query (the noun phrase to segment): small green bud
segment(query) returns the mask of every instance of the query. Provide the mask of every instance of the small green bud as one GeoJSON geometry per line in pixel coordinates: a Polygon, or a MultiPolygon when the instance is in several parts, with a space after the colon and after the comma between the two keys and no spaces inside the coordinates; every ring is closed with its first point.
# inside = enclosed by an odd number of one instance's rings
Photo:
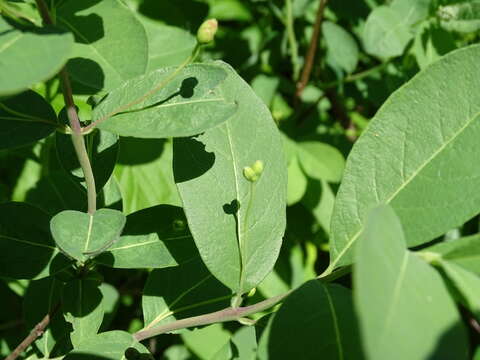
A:
{"type": "Polygon", "coordinates": [[[214,38],[218,28],[218,23],[216,19],[211,19],[204,21],[199,28],[197,32],[197,40],[199,44],[207,44],[213,41],[214,38]]]}
{"type": "Polygon", "coordinates": [[[252,288],[249,292],[247,296],[249,297],[253,297],[254,296],[256,292],[256,288],[252,288]]]}
{"type": "Polygon", "coordinates": [[[259,177],[257,174],[251,167],[247,166],[248,167],[244,167],[243,172],[244,177],[248,180],[248,181],[253,182],[257,181],[259,177]]]}
{"type": "Polygon", "coordinates": [[[264,168],[264,164],[263,161],[259,160],[256,160],[254,164],[253,163],[252,168],[257,175],[260,176],[263,172],[264,168]]]}

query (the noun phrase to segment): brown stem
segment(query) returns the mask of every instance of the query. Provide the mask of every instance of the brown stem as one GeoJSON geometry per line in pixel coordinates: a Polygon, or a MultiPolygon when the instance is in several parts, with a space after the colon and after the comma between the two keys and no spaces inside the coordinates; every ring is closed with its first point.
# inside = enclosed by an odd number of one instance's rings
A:
{"type": "Polygon", "coordinates": [[[16,348],[5,360],[15,360],[19,356],[39,337],[43,335],[44,331],[49,324],[52,317],[53,317],[60,307],[60,303],[58,303],[51,312],[44,317],[31,331],[30,333],[16,348]]]}
{"type": "Polygon", "coordinates": [[[324,13],[328,0],[321,0],[317,12],[314,27],[313,33],[307,53],[305,59],[305,63],[301,75],[299,82],[297,83],[297,87],[295,97],[298,101],[309,81],[313,67],[316,52],[318,45],[322,22],[324,13]]]}
{"type": "MultiPolygon", "coordinates": [[[[138,331],[132,336],[138,341],[144,340],[165,333],[185,328],[200,326],[216,323],[232,321],[242,321],[246,317],[270,308],[284,300],[288,296],[295,290],[291,290],[283,294],[270,298],[249,306],[241,307],[231,307],[218,311],[202,315],[182,319],[169,323],[138,331]]],[[[326,282],[331,282],[351,272],[351,266],[347,266],[334,271],[329,270],[318,276],[315,280],[320,280],[326,282]]]]}

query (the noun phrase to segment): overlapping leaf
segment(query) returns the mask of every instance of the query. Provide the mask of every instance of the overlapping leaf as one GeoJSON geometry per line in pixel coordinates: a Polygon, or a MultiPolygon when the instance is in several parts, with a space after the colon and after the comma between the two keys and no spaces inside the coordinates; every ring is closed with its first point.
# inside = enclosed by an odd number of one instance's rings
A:
{"type": "Polygon", "coordinates": [[[338,193],[332,220],[331,255],[331,267],[352,263],[352,249],[363,229],[366,212],[375,205],[387,203],[393,207],[404,225],[408,246],[424,243],[463,223],[480,211],[480,196],[477,190],[480,185],[480,168],[472,165],[480,156],[480,149],[477,145],[477,140],[480,135],[480,96],[477,90],[480,86],[480,64],[477,60],[480,55],[480,46],[472,46],[451,53],[429,67],[392,95],[378,112],[352,150],[347,161],[344,178],[338,193]],[[460,84],[456,88],[450,84],[460,84]]]}
{"type": "Polygon", "coordinates": [[[98,122],[99,128],[124,136],[130,136],[144,138],[164,138],[196,135],[227,120],[235,112],[237,107],[233,101],[226,98],[222,84],[227,75],[223,68],[214,64],[194,64],[183,69],[174,77],[175,68],[162,68],[151,73],[126,82],[120,87],[110,93],[104,101],[94,109],[93,120],[98,122]]]}
{"type": "Polygon", "coordinates": [[[174,140],[174,176],[183,201],[189,225],[203,260],[211,272],[226,285],[238,293],[244,293],[258,284],[272,268],[278,255],[285,226],[285,211],[287,174],[281,138],[268,110],[247,84],[227,65],[219,65],[229,73],[223,87],[225,98],[238,104],[238,111],[225,123],[207,131],[198,137],[174,140]],[[265,165],[263,174],[255,185],[255,194],[250,198],[251,184],[243,177],[242,168],[250,165],[257,160],[262,160],[265,165]],[[213,220],[216,226],[210,226],[213,220]]]}

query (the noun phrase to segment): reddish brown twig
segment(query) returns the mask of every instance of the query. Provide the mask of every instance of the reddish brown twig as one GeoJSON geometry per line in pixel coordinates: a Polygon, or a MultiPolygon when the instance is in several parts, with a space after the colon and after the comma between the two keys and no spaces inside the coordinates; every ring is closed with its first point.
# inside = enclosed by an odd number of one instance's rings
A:
{"type": "Polygon", "coordinates": [[[51,320],[60,307],[60,303],[58,303],[49,314],[48,314],[32,329],[30,333],[15,349],[5,360],[14,360],[26,350],[38,337],[42,336],[46,328],[49,324],[51,320]]]}
{"type": "Polygon", "coordinates": [[[316,52],[318,45],[322,22],[324,13],[328,0],[320,0],[319,8],[318,8],[315,21],[313,33],[308,50],[306,55],[305,60],[304,66],[301,75],[300,80],[298,81],[295,95],[295,99],[299,99],[303,91],[307,85],[309,81],[313,67],[316,52]]]}

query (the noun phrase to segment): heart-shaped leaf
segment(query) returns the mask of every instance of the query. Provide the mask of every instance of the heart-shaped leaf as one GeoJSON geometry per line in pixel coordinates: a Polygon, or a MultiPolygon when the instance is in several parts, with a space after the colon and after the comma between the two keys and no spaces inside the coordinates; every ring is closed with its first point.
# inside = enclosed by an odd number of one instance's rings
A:
{"type": "Polygon", "coordinates": [[[50,223],[50,228],[53,236],[58,247],[71,257],[81,262],[83,262],[105,251],[115,243],[119,238],[125,224],[126,218],[120,211],[109,209],[100,209],[92,215],[87,213],[71,210],[64,211],[54,216],[50,223]]]}

